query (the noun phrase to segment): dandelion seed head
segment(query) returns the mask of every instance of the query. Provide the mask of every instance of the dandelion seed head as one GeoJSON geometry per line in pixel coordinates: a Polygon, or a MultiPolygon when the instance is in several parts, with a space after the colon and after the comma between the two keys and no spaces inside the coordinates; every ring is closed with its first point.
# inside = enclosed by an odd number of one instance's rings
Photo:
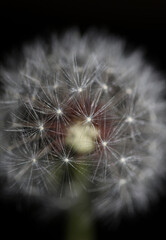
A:
{"type": "Polygon", "coordinates": [[[165,88],[162,82],[162,78],[152,66],[148,65],[139,51],[127,55],[123,40],[93,32],[85,34],[82,38],[78,33],[70,31],[61,37],[52,38],[48,47],[39,42],[23,48],[23,58],[20,64],[14,59],[12,68],[0,68],[0,78],[3,82],[4,90],[0,100],[0,142],[1,152],[0,173],[8,177],[6,188],[43,199],[47,196],[48,202],[54,198],[55,208],[64,208],[68,202],[74,203],[73,199],[78,199],[84,190],[93,203],[92,207],[96,215],[117,215],[124,211],[129,211],[141,206],[148,206],[148,201],[157,196],[157,192],[160,187],[160,180],[166,173],[165,154],[165,147],[166,135],[165,126],[166,106],[162,93],[165,88]]]}

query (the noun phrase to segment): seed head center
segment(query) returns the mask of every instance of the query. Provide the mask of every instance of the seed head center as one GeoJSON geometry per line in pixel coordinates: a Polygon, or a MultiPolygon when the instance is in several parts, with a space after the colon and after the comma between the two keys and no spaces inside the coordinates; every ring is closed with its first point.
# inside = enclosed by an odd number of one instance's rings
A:
{"type": "Polygon", "coordinates": [[[98,134],[98,133],[97,129],[93,126],[89,124],[85,124],[82,122],[76,122],[76,123],[69,127],[65,140],[66,145],[67,145],[73,149],[76,152],[80,154],[86,154],[92,152],[95,148],[95,139],[97,138],[98,134]]]}

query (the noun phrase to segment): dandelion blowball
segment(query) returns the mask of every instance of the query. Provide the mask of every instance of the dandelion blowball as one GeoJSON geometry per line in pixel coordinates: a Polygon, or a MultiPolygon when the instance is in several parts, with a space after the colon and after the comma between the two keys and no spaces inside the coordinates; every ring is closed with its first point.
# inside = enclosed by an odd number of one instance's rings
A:
{"type": "Polygon", "coordinates": [[[126,209],[130,211],[148,206],[149,199],[155,198],[160,184],[160,180],[165,172],[164,151],[164,142],[166,137],[165,124],[165,104],[163,96],[164,83],[159,73],[146,63],[140,52],[126,53],[124,42],[116,38],[92,32],[80,36],[78,32],[70,31],[60,37],[53,36],[49,44],[38,42],[28,46],[23,49],[22,59],[19,63],[15,57],[9,67],[1,67],[0,75],[3,91],[0,102],[1,113],[0,117],[1,123],[0,143],[1,151],[1,173],[7,176],[7,187],[10,191],[19,192],[26,195],[35,196],[41,200],[43,198],[54,199],[54,204],[62,207],[68,203],[72,203],[85,193],[91,201],[92,207],[97,214],[117,214],[126,209]]]}

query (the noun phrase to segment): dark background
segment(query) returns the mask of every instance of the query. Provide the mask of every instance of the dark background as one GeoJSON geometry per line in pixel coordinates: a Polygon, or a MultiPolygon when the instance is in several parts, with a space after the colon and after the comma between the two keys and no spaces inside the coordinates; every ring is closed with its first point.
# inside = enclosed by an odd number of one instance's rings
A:
{"type": "MultiPolygon", "coordinates": [[[[146,58],[165,74],[166,70],[166,4],[164,0],[146,0],[100,1],[91,0],[61,1],[17,0],[0,1],[0,60],[3,64],[6,55],[8,55],[15,49],[19,50],[25,42],[30,41],[39,36],[45,38],[49,37],[51,32],[61,32],[67,28],[77,26],[83,34],[89,27],[94,27],[98,29],[107,29],[108,31],[124,38],[134,47],[143,47],[146,51],[146,58]]],[[[62,238],[64,231],[63,225],[64,221],[64,216],[61,212],[61,214],[44,221],[39,220],[36,214],[36,204],[29,205],[25,203],[24,199],[20,199],[20,197],[16,197],[12,199],[5,198],[1,192],[0,203],[1,234],[5,233],[5,238],[10,234],[14,237],[20,238],[29,237],[28,238],[45,236],[49,239],[52,233],[53,238],[58,240],[62,238]]],[[[165,194],[160,194],[159,202],[153,204],[148,212],[140,213],[135,217],[123,219],[118,226],[105,225],[103,219],[96,221],[98,239],[116,239],[120,237],[124,239],[149,238],[154,235],[160,239],[162,235],[165,235],[166,207],[166,198],[165,194]]],[[[0,185],[3,186],[3,181],[0,185]]]]}

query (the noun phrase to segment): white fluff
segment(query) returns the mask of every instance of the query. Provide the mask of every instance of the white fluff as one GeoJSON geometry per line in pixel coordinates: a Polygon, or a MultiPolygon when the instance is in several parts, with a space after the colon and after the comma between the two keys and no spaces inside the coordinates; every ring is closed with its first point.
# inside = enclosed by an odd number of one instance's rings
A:
{"type": "Polygon", "coordinates": [[[154,198],[160,185],[160,180],[165,172],[164,145],[166,136],[165,123],[165,103],[162,96],[165,87],[160,74],[152,67],[147,64],[140,52],[125,54],[125,43],[117,38],[92,32],[86,33],[83,37],[77,32],[69,31],[62,37],[53,36],[49,44],[45,44],[40,41],[24,48],[21,62],[17,62],[17,59],[13,59],[14,64],[9,68],[1,68],[0,75],[5,89],[0,101],[1,117],[1,137],[0,142],[1,150],[1,173],[7,175],[9,185],[13,191],[20,191],[25,194],[35,195],[41,199],[41,197],[55,198],[55,205],[60,203],[62,198],[65,202],[78,197],[82,189],[86,189],[93,202],[94,212],[105,214],[118,214],[124,209],[132,211],[136,208],[147,207],[149,199],[154,198]],[[79,156],[72,153],[72,149],[67,149],[60,134],[63,128],[69,128],[72,123],[70,118],[71,110],[67,108],[72,107],[74,103],[74,115],[81,119],[85,119],[82,124],[91,122],[94,128],[93,122],[98,121],[99,127],[104,132],[95,140],[96,150],[83,156],[79,156]],[[103,125],[108,121],[106,130],[103,125]],[[51,121],[57,124],[51,125],[51,121]]]}

